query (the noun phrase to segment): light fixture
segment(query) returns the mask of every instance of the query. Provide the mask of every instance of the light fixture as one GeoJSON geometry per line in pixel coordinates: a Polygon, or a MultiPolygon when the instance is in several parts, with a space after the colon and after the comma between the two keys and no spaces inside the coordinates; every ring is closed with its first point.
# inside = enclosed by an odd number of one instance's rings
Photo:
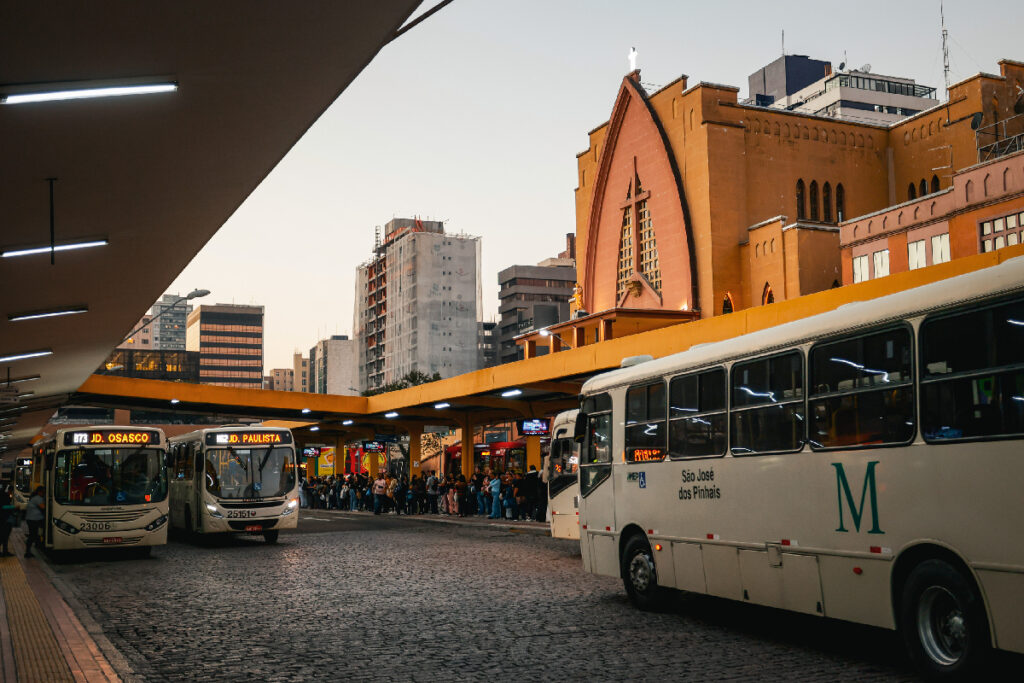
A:
{"type": "Polygon", "coordinates": [[[343,427],[344,426],[348,426],[353,425],[354,421],[350,419],[347,419],[342,422],[343,427]]]}
{"type": "Polygon", "coordinates": [[[448,408],[450,407],[450,403],[446,402],[440,402],[435,404],[434,403],[434,408],[439,410],[442,409],[448,408]]]}
{"type": "Polygon", "coordinates": [[[395,411],[391,411],[386,413],[385,413],[384,417],[390,419],[398,417],[399,413],[395,411]]]}
{"type": "Polygon", "coordinates": [[[0,104],[12,105],[18,104],[113,97],[173,92],[177,90],[177,83],[164,79],[141,79],[136,78],[111,81],[81,81],[60,83],[11,86],[0,86],[0,104]]]}
{"type": "Polygon", "coordinates": [[[313,432],[319,431],[321,427],[317,426],[312,426],[314,427],[310,427],[310,431],[313,432]]]}
{"type": "Polygon", "coordinates": [[[37,254],[47,254],[51,252],[73,250],[101,246],[105,246],[109,244],[108,240],[104,239],[97,239],[88,241],[58,244],[53,246],[29,247],[25,248],[4,250],[0,255],[4,258],[37,254]]]}
{"type": "Polygon", "coordinates": [[[169,402],[173,405],[179,404],[180,402],[180,400],[176,398],[172,398],[169,402]]]}
{"type": "Polygon", "coordinates": [[[506,398],[511,397],[522,395],[522,391],[519,389],[511,389],[505,391],[501,393],[501,396],[506,398]]]}
{"type": "Polygon", "coordinates": [[[0,357],[0,363],[8,362],[50,355],[53,353],[51,349],[39,350],[22,352],[0,357]]]}
{"type": "Polygon", "coordinates": [[[307,408],[302,408],[301,411],[302,414],[307,414],[311,412],[311,409],[307,408]]]}
{"type": "Polygon", "coordinates": [[[547,337],[551,335],[551,332],[546,328],[539,330],[539,332],[540,336],[547,337]]]}
{"type": "Polygon", "coordinates": [[[46,310],[16,314],[9,314],[8,317],[9,322],[21,321],[60,316],[76,314],[88,312],[88,307],[84,305],[66,308],[46,310]]]}

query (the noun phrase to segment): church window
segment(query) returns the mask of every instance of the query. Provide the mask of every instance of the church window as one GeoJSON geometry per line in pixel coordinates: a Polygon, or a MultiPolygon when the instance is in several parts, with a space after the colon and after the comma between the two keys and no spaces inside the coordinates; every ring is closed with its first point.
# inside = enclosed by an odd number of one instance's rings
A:
{"type": "Polygon", "coordinates": [[[644,189],[638,175],[634,173],[633,181],[627,189],[626,200],[621,206],[623,210],[623,217],[620,235],[617,277],[616,299],[620,299],[626,291],[629,281],[637,271],[644,276],[654,291],[660,294],[662,286],[658,250],[648,200],[644,195],[644,189]]]}
{"type": "Polygon", "coordinates": [[[819,221],[818,185],[816,181],[812,181],[810,185],[810,220],[815,222],[819,221]]]}
{"type": "Polygon", "coordinates": [[[762,304],[764,305],[771,304],[775,302],[773,291],[770,285],[766,282],[763,292],[762,299],[762,304]]]}
{"type": "Polygon", "coordinates": [[[908,200],[916,199],[916,189],[915,185],[912,181],[908,186],[908,191],[907,195],[908,200]]]}
{"type": "Polygon", "coordinates": [[[617,299],[621,297],[625,291],[627,281],[632,276],[634,260],[633,251],[632,206],[627,206],[624,211],[621,230],[619,250],[617,286],[617,299]]]}
{"type": "Polygon", "coordinates": [[[734,307],[731,295],[727,293],[724,298],[722,306],[722,314],[728,314],[734,312],[734,307]]]}
{"type": "Polygon", "coordinates": [[[803,181],[801,178],[797,183],[796,190],[797,212],[797,216],[798,220],[802,220],[806,218],[805,205],[805,186],[803,181]]]}
{"type": "Polygon", "coordinates": [[[940,184],[937,175],[933,175],[931,182],[931,192],[933,193],[938,192],[940,188],[940,184]]]}
{"type": "Polygon", "coordinates": [[[658,252],[650,213],[646,199],[638,203],[638,225],[640,249],[639,271],[645,275],[650,285],[657,293],[661,294],[661,279],[658,252]]]}
{"type": "Polygon", "coordinates": [[[923,178],[920,182],[919,196],[923,197],[928,194],[928,188],[927,181],[923,178]]]}
{"type": "Polygon", "coordinates": [[[846,214],[845,207],[845,192],[842,184],[840,182],[836,187],[836,206],[837,222],[842,222],[846,214]]]}
{"type": "Polygon", "coordinates": [[[826,223],[832,223],[832,193],[830,183],[825,182],[822,189],[823,203],[823,221],[826,223]]]}

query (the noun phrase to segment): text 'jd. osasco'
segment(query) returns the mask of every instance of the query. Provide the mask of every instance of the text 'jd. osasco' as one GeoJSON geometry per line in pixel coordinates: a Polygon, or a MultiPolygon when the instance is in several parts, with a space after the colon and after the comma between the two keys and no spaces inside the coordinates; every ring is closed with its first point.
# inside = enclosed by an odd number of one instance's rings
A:
{"type": "Polygon", "coordinates": [[[679,488],[678,494],[679,500],[712,500],[721,498],[721,492],[719,487],[713,484],[714,480],[714,469],[699,469],[695,471],[688,469],[682,469],[681,478],[684,485],[679,488]]]}

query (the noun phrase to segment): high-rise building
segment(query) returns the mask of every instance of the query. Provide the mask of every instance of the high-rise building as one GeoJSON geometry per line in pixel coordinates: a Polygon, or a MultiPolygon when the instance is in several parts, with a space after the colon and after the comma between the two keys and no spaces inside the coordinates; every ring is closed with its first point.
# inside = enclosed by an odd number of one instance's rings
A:
{"type": "Polygon", "coordinates": [[[153,343],[152,326],[151,324],[152,314],[145,314],[132,329],[129,334],[116,348],[125,350],[138,349],[150,349],[154,348],[153,343]]]}
{"type": "Polygon", "coordinates": [[[844,63],[837,72],[833,72],[831,62],[811,59],[802,55],[784,55],[748,77],[750,104],[833,118],[879,124],[891,124],[938,105],[935,88],[915,84],[914,79],[871,73],[871,64],[866,64],[857,69],[848,69],[844,63]]]}
{"type": "Polygon", "coordinates": [[[376,388],[400,380],[412,370],[449,377],[478,369],[480,365],[478,323],[481,318],[480,238],[467,235],[445,234],[443,222],[399,218],[386,223],[383,241],[379,240],[372,258],[357,268],[354,330],[358,348],[359,388],[363,390],[376,388]]]}
{"type": "Polygon", "coordinates": [[[303,356],[299,353],[293,353],[293,390],[300,392],[310,392],[309,371],[309,359],[303,356]]]}
{"type": "Polygon", "coordinates": [[[186,334],[186,349],[200,352],[199,383],[259,389],[263,381],[263,331],[264,307],[256,305],[215,304],[198,306],[188,316],[186,334]]]}
{"type": "Polygon", "coordinates": [[[186,331],[187,319],[192,310],[192,305],[180,295],[166,294],[152,306],[151,312],[153,320],[151,324],[153,340],[153,348],[157,349],[178,350],[186,350],[186,331]]]}
{"type": "Polygon", "coordinates": [[[498,362],[497,322],[479,322],[479,348],[481,359],[481,367],[487,368],[496,366],[498,362]]]}
{"type": "Polygon", "coordinates": [[[515,265],[498,272],[499,298],[498,362],[502,364],[523,359],[523,349],[515,343],[515,336],[534,330],[539,330],[569,319],[569,300],[572,295],[576,280],[575,257],[575,239],[571,235],[567,237],[567,249],[557,258],[549,258],[533,266],[515,265]]]}
{"type": "Polygon", "coordinates": [[[308,364],[310,376],[310,385],[308,391],[313,393],[343,395],[358,395],[359,391],[356,386],[358,377],[356,342],[345,335],[333,335],[329,338],[319,341],[309,352],[308,364]]]}

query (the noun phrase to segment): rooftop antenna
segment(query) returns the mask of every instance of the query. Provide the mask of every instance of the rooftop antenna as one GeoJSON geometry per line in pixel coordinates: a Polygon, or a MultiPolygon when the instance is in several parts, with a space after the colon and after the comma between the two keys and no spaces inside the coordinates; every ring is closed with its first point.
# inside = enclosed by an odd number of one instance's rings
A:
{"type": "Polygon", "coordinates": [[[785,44],[784,27],[781,31],[781,44],[782,56],[785,56],[785,44]]]}
{"type": "Polygon", "coordinates": [[[950,72],[949,64],[948,41],[948,31],[945,26],[944,19],[944,3],[940,0],[940,20],[942,39],[943,62],[944,76],[944,81],[947,98],[947,119],[946,123],[948,126],[950,121],[949,102],[950,72]]]}

